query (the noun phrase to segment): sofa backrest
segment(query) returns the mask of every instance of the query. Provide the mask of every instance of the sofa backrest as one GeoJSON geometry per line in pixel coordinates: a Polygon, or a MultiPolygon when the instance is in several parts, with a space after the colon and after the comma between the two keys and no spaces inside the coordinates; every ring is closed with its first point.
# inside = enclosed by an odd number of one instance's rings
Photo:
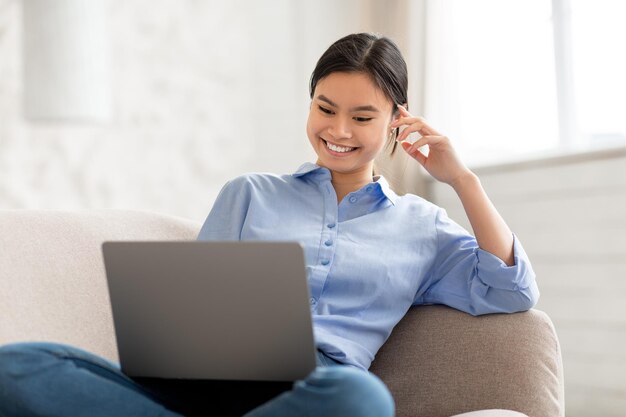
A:
{"type": "Polygon", "coordinates": [[[21,341],[48,341],[71,344],[116,361],[117,353],[100,243],[107,240],[195,240],[201,224],[184,219],[148,212],[120,210],[95,210],[73,211],[41,210],[0,210],[0,344],[21,341]]]}

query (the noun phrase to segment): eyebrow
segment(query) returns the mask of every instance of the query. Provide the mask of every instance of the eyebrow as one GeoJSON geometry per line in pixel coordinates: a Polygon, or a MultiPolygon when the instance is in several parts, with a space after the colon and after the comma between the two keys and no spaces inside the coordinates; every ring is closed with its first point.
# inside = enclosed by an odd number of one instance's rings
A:
{"type": "MultiPolygon", "coordinates": [[[[360,105],[362,106],[357,106],[350,109],[348,109],[352,112],[364,111],[375,112],[379,112],[379,110],[375,107],[371,105],[360,105]]],[[[338,107],[336,103],[335,103],[325,96],[320,94],[317,98],[317,99],[325,102],[330,105],[334,107],[338,107]]]]}

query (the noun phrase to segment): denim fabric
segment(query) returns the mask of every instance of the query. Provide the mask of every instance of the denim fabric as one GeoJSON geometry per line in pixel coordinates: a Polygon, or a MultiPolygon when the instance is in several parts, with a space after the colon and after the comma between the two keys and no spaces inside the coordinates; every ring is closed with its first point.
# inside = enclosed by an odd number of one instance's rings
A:
{"type": "Polygon", "coordinates": [[[117,365],[77,348],[51,343],[21,343],[0,347],[0,417],[63,416],[89,417],[132,416],[151,416],[178,417],[182,415],[268,417],[345,416],[384,417],[394,415],[393,399],[384,384],[372,374],[347,366],[343,366],[320,352],[318,356],[318,367],[306,378],[288,386],[264,382],[167,380],[147,381],[133,380],[122,373],[117,365]]]}

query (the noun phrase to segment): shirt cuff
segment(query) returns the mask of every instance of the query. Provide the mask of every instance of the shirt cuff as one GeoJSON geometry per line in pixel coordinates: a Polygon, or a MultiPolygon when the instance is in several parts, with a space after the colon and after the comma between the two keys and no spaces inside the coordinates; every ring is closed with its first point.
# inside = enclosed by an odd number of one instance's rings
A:
{"type": "Polygon", "coordinates": [[[528,257],[517,237],[513,234],[514,244],[513,242],[514,259],[515,265],[509,266],[496,256],[479,248],[477,252],[478,261],[477,266],[478,278],[486,285],[490,287],[503,290],[516,291],[530,287],[535,279],[535,274],[533,270],[528,257]]]}

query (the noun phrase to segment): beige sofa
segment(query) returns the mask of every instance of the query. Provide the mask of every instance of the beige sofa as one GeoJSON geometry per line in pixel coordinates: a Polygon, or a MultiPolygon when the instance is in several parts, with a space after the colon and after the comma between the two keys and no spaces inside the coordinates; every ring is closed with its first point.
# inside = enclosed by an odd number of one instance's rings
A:
{"type": "MultiPolygon", "coordinates": [[[[379,353],[371,369],[385,381],[395,397],[398,416],[443,417],[485,409],[506,409],[521,412],[531,417],[564,416],[563,372],[559,344],[553,325],[545,313],[535,310],[517,314],[474,317],[443,306],[422,306],[411,309],[379,353]]],[[[0,210],[0,344],[18,341],[46,340],[72,344],[113,360],[118,358],[99,244],[106,240],[166,240],[195,239],[200,226],[197,222],[152,213],[116,210],[74,211],[30,210],[0,210]]],[[[503,411],[483,411],[475,415],[494,416],[510,415],[503,411]]]]}

